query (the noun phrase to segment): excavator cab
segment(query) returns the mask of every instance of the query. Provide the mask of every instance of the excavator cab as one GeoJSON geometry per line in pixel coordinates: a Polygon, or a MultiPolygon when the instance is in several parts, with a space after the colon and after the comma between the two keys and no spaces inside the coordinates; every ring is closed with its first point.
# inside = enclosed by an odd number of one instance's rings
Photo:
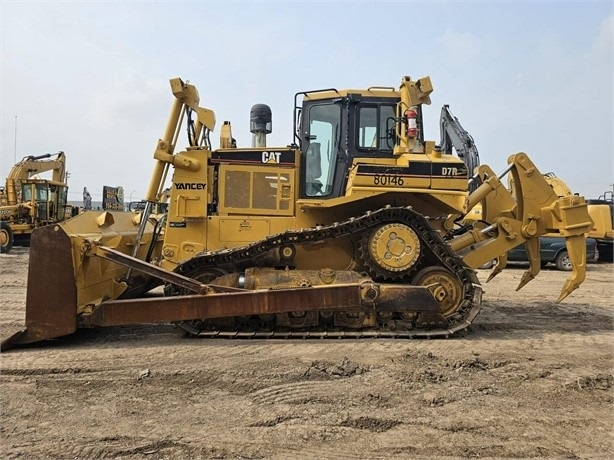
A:
{"type": "Polygon", "coordinates": [[[39,223],[48,223],[61,221],[65,219],[66,215],[66,211],[68,187],[64,184],[43,180],[31,179],[22,181],[21,194],[22,192],[22,202],[29,204],[30,208],[34,210],[32,218],[39,223]]]}

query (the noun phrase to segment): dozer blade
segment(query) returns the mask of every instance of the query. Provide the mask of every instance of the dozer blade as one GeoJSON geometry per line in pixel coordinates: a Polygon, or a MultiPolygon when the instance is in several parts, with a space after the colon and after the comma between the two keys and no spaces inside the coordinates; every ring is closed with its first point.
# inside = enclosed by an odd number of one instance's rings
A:
{"type": "MultiPolygon", "coordinates": [[[[31,234],[26,301],[26,330],[20,332],[3,341],[0,347],[4,350],[16,345],[36,342],[68,335],[77,330],[77,315],[80,307],[98,302],[103,298],[116,297],[127,288],[125,283],[117,282],[128,270],[120,265],[110,266],[109,262],[100,263],[93,258],[85,255],[82,243],[85,237],[100,241],[126,252],[131,251],[134,244],[137,224],[132,213],[118,213],[87,211],[59,224],[35,228],[31,234]]],[[[140,249],[141,258],[146,253],[148,245],[144,244],[140,249]]],[[[151,232],[148,228],[147,243],[151,238],[151,232]]]]}
{"type": "Polygon", "coordinates": [[[2,342],[1,349],[3,351],[16,345],[37,342],[70,334],[77,330],[77,298],[73,267],[71,244],[71,239],[64,231],[60,231],[56,226],[46,226],[37,228],[32,232],[30,248],[28,278],[26,300],[26,329],[15,334],[2,342]]]}

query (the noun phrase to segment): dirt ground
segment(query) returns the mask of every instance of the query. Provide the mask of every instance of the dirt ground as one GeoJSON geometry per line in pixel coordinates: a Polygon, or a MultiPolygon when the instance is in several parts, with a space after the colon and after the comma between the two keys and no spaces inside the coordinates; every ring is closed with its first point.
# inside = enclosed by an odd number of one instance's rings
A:
{"type": "MultiPolygon", "coordinates": [[[[172,326],[144,326],[82,331],[70,338],[34,348],[12,350],[1,354],[1,391],[0,458],[141,459],[188,458],[290,459],[455,458],[478,457],[503,458],[609,458],[614,451],[614,402],[613,264],[593,264],[588,267],[587,281],[562,304],[554,303],[567,274],[549,268],[520,292],[514,292],[524,269],[510,268],[486,285],[483,309],[469,331],[453,339],[421,340],[362,339],[358,340],[238,340],[186,338],[172,326]]],[[[24,323],[28,248],[15,248],[11,254],[0,256],[0,333],[3,339],[24,323]]],[[[480,279],[485,281],[489,271],[479,270],[480,279]]]]}

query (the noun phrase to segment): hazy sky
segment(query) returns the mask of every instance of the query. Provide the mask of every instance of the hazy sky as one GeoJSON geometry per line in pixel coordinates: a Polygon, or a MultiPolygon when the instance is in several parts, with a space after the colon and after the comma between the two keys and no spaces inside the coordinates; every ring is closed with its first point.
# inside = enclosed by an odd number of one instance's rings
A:
{"type": "MultiPolygon", "coordinates": [[[[83,187],[87,187],[95,200],[101,199],[103,185],[124,186],[126,199],[142,199],[148,186],[156,142],[163,132],[173,98],[168,79],[178,76],[197,85],[203,106],[215,110],[218,124],[212,138],[215,149],[219,144],[219,128],[223,120],[230,120],[239,146],[250,146],[249,110],[256,103],[267,103],[273,111],[273,132],[268,138],[268,146],[291,144],[293,99],[296,92],[324,88],[359,88],[371,86],[398,86],[403,75],[431,77],[433,84],[432,105],[425,108],[427,138],[439,141],[439,112],[445,103],[475,140],[482,162],[501,172],[510,153],[527,152],[543,173],[552,171],[579,193],[594,199],[614,184],[613,73],[614,11],[613,1],[487,2],[421,2],[399,1],[297,2],[285,1],[99,2],[1,1],[1,131],[0,180],[4,180],[13,163],[25,156],[66,151],[71,200],[81,200],[83,187]]],[[[187,145],[183,136],[177,148],[187,145]]]]}

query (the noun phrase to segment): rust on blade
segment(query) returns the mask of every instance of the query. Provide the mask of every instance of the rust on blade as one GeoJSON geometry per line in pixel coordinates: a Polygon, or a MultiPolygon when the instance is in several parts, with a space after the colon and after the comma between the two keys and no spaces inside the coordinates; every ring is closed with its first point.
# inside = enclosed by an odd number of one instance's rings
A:
{"type": "Polygon", "coordinates": [[[2,351],[17,345],[31,343],[67,335],[76,331],[77,325],[77,298],[73,267],[70,237],[58,226],[52,225],[36,228],[31,236],[28,275],[28,286],[26,298],[26,330],[18,333],[2,342],[2,351]]]}
{"type": "Polygon", "coordinates": [[[82,315],[83,326],[109,326],[167,322],[217,318],[235,316],[265,314],[295,311],[338,309],[364,309],[361,298],[361,286],[355,285],[343,285],[321,286],[306,288],[219,293],[212,295],[190,295],[186,296],[120,300],[103,302],[89,315],[82,315]]]}
{"type": "Polygon", "coordinates": [[[355,283],[315,286],[302,288],[280,289],[265,289],[252,291],[226,292],[209,295],[198,295],[105,301],[95,308],[91,314],[85,314],[80,317],[80,326],[110,326],[210,319],[237,316],[275,314],[299,311],[328,310],[374,310],[381,305],[384,309],[393,309],[397,311],[411,311],[416,309],[415,301],[420,311],[437,311],[438,305],[427,289],[413,286],[390,286],[373,283],[355,283]],[[376,297],[372,299],[369,295],[370,291],[377,292],[376,297]]]}

